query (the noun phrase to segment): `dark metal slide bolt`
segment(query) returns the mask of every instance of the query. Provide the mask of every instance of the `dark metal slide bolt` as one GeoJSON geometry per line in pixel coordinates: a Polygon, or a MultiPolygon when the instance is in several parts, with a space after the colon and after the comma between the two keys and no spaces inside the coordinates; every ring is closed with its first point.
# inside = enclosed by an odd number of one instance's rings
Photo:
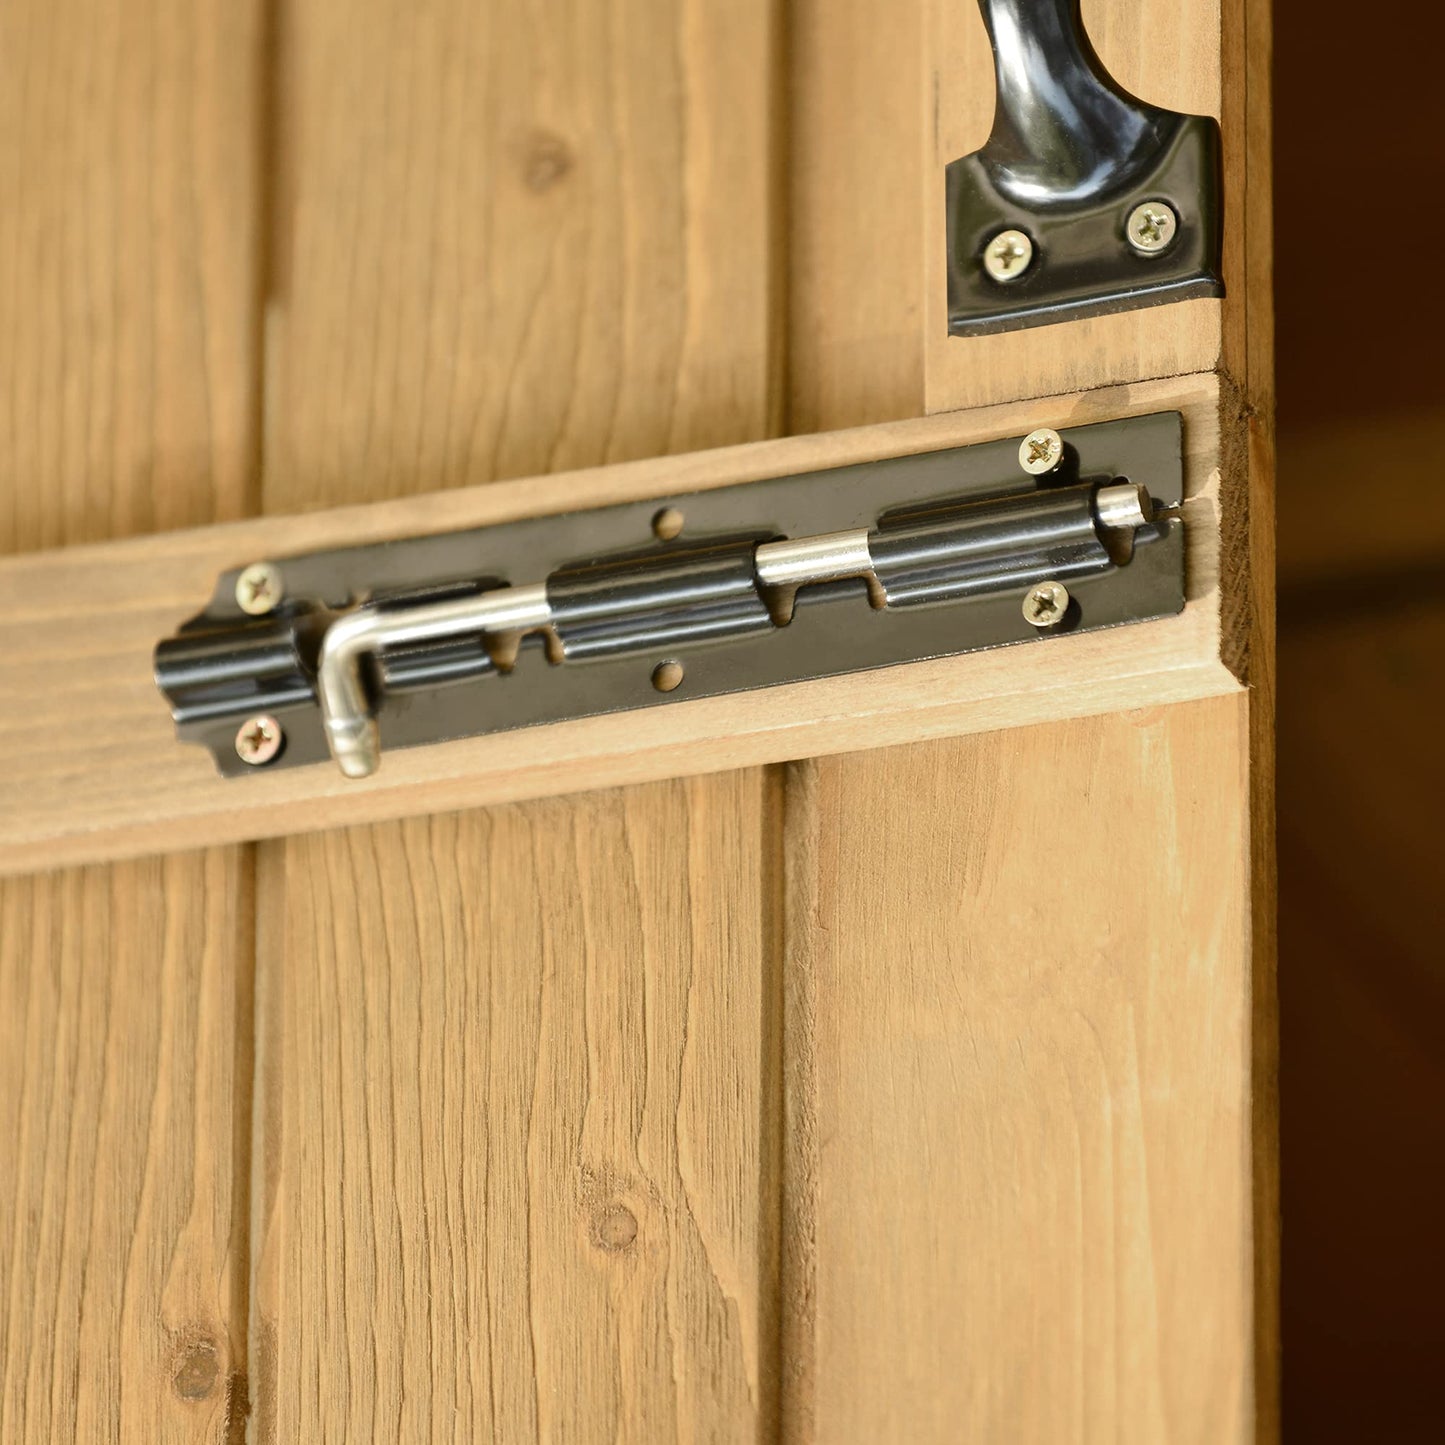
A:
{"type": "Polygon", "coordinates": [[[949,330],[957,336],[988,334],[1195,297],[1222,295],[1221,146],[1216,120],[1164,110],[1129,95],[1106,72],[1083,31],[1079,0],[979,0],[996,61],[997,105],[992,132],[982,150],[951,163],[947,170],[949,330]]]}

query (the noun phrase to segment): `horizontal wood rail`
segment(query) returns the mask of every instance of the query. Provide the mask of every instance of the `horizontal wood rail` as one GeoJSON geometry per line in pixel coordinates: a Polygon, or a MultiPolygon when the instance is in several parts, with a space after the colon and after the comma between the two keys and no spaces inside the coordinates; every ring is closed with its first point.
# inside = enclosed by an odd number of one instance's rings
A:
{"type": "Polygon", "coordinates": [[[759,764],[1212,696],[1243,687],[1244,583],[1221,564],[1244,523],[1220,508],[1243,464],[1242,426],[1212,373],[443,493],[411,500],[245,522],[0,560],[0,873],[14,873],[759,764]],[[1010,436],[1041,425],[1066,426],[1165,409],[1184,413],[1188,606],[1179,617],[1059,640],[1046,647],[1010,648],[941,660],[388,753],[377,776],[356,783],[327,765],[235,780],[221,779],[203,749],[179,743],[152,676],[152,647],[205,604],[220,572],[248,561],[654,497],[1010,436]]]}

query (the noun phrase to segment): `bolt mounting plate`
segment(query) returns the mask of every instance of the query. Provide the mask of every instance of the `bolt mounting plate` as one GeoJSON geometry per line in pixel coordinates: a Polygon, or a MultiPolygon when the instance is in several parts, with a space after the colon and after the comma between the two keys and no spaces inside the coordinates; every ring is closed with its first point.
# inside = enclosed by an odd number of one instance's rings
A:
{"type": "MultiPolygon", "coordinates": [[[[206,609],[156,648],[156,680],[172,709],[180,739],[207,747],[222,774],[241,777],[330,759],[317,690],[318,647],[333,618],[362,604],[390,610],[544,577],[555,616],[572,600],[596,618],[578,631],[557,624],[567,657],[554,661],[541,636],[529,636],[505,671],[473,640],[401,648],[372,659],[377,718],[384,750],[835,675],[1040,639],[1019,603],[1040,578],[1067,578],[1072,607],[1059,631],[1088,631],[1168,616],[1184,607],[1184,527],[1176,512],[1183,490],[1182,416],[1164,412],[1061,430],[1062,458],[1048,476],[1030,476],[1019,465],[1019,437],[495,526],[271,559],[285,584],[282,603],[268,617],[247,616],[235,597],[239,568],[221,575],[206,609]],[[760,603],[759,627],[728,631],[728,595],[701,616],[686,603],[732,585],[715,558],[734,556],[740,539],[753,543],[870,528],[872,563],[889,601],[878,610],[862,577],[805,586],[786,625],[772,625],[760,603]],[[1075,570],[1061,509],[1072,493],[1123,478],[1147,487],[1161,509],[1137,527],[1128,559],[1098,558],[1075,570]],[[239,725],[263,712],[284,732],[284,745],[264,769],[246,765],[235,745],[239,725]],[[647,626],[615,651],[608,640],[633,614],[617,608],[640,578],[647,585],[647,626]],[[981,585],[954,588],[937,557],[942,544],[967,561],[981,585]],[[660,507],[686,518],[680,539],[661,543],[654,530],[660,507]],[[680,686],[662,692],[654,679],[659,662],[676,662],[684,671],[680,686]]],[[[752,560],[741,563],[746,603],[755,598],[752,560]]]]}

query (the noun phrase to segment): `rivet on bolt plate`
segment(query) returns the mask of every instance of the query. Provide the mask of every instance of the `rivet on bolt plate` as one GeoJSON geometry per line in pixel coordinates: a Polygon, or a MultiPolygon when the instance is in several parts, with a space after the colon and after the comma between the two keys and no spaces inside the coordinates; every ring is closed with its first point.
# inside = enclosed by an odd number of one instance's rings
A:
{"type": "Polygon", "coordinates": [[[273,716],[261,714],[249,718],[236,733],[235,746],[238,757],[249,766],[261,766],[271,761],[279,754],[284,738],[284,733],[278,721],[273,716]]]}
{"type": "Polygon", "coordinates": [[[244,568],[237,578],[235,593],[238,605],[248,614],[257,616],[269,613],[280,603],[284,595],[284,585],[279,569],[269,562],[256,562],[244,568]]]}
{"type": "Polygon", "coordinates": [[[1033,243],[1027,235],[1017,229],[1009,229],[998,234],[990,241],[983,254],[983,264],[987,273],[994,281],[1004,283],[1015,280],[1027,270],[1032,261],[1034,250],[1033,243]]]}
{"type": "Polygon", "coordinates": [[[1126,235],[1131,248],[1142,254],[1155,254],[1166,250],[1174,240],[1177,231],[1178,219],[1173,209],[1163,201],[1153,200],[1138,205],[1130,214],[1126,223],[1126,235]]]}
{"type": "Polygon", "coordinates": [[[1019,461],[1024,471],[1031,475],[1043,475],[1054,470],[1064,457],[1064,444],[1059,432],[1049,428],[1040,428],[1030,433],[1019,446],[1019,461]]]}
{"type": "Polygon", "coordinates": [[[1070,595],[1064,585],[1056,581],[1047,581],[1034,586],[1024,599],[1023,614],[1027,622],[1040,629],[1050,628],[1062,621],[1069,607],[1070,595]]]}

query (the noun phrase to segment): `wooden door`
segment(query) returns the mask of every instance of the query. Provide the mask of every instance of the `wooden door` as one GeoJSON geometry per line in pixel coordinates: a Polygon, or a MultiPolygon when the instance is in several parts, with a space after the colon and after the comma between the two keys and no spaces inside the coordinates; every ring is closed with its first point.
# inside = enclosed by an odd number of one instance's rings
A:
{"type": "MultiPolygon", "coordinates": [[[[7,1440],[1241,1441],[1271,1436],[1275,1414],[1269,570],[1270,359],[1266,5],[1094,0],[1083,8],[1097,49],[1125,86],[1171,108],[1220,116],[1226,145],[1227,296],[973,341],[949,340],[942,318],[942,164],[980,143],[992,108],[992,71],[975,7],[949,0],[597,0],[499,5],[446,0],[148,0],[14,4],[4,8],[0,476],[11,552],[574,472],[495,494],[508,515],[666,486],[606,464],[939,414],[958,437],[1175,407],[1185,412],[1197,536],[1186,640],[1068,649],[982,706],[877,700],[759,743],[738,715],[697,747],[559,764],[547,729],[507,741],[507,783],[402,792],[369,814],[340,799],[275,808],[266,827],[218,811],[120,834],[97,812],[40,847],[13,825],[0,897],[0,1436],[7,1440]]],[[[92,553],[6,564],[33,620],[54,614],[92,553]]],[[[47,747],[34,718],[11,735],[16,798],[47,747]]]]}

